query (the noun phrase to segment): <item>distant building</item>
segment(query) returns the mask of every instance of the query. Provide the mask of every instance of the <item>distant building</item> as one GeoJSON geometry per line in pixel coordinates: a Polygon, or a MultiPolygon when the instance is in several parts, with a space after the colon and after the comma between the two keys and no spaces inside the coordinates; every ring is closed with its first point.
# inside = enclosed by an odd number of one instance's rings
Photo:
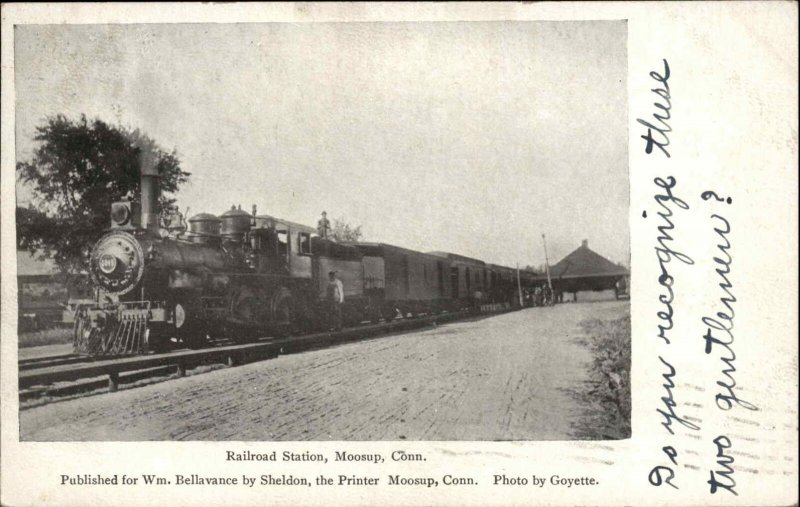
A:
{"type": "MultiPolygon", "coordinates": [[[[63,294],[65,300],[68,295],[64,277],[54,262],[50,259],[40,259],[38,254],[32,254],[26,250],[17,250],[17,278],[19,294],[29,301],[44,298],[51,299],[58,294],[63,294]]],[[[21,306],[24,298],[20,297],[21,306]]]]}
{"type": "Polygon", "coordinates": [[[19,325],[21,331],[45,327],[61,320],[62,305],[72,297],[86,296],[80,290],[81,280],[85,279],[85,275],[73,278],[73,282],[79,282],[68,285],[68,277],[63,274],[52,259],[42,258],[40,254],[32,254],[26,250],[17,250],[17,272],[19,325]]]}

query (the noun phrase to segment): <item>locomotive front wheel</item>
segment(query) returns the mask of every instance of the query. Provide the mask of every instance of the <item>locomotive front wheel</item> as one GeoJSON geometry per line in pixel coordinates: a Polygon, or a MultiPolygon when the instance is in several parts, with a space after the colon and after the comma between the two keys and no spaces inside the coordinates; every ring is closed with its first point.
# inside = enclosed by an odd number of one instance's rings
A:
{"type": "Polygon", "coordinates": [[[176,333],[176,337],[186,346],[191,349],[197,349],[205,347],[209,345],[208,335],[204,319],[197,305],[193,305],[189,302],[176,302],[174,309],[174,321],[176,333]]]}
{"type": "Polygon", "coordinates": [[[151,323],[147,328],[145,334],[148,347],[148,350],[155,353],[161,353],[169,351],[174,345],[172,341],[172,334],[169,325],[164,323],[153,324],[151,323]]]}

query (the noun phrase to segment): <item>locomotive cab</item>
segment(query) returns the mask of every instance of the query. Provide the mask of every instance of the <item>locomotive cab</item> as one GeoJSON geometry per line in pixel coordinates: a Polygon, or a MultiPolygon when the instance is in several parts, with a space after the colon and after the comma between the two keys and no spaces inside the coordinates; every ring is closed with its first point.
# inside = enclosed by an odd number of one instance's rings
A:
{"type": "Polygon", "coordinates": [[[256,256],[265,267],[263,271],[283,274],[296,278],[312,279],[312,248],[311,235],[315,232],[313,228],[286,220],[266,215],[257,215],[255,219],[255,224],[251,232],[251,244],[256,256]]]}
{"type": "Polygon", "coordinates": [[[290,271],[290,261],[288,239],[289,231],[284,229],[276,230],[274,226],[266,226],[268,227],[253,228],[249,234],[250,240],[250,247],[252,251],[253,258],[252,267],[258,273],[266,273],[273,274],[288,275],[290,271]]]}

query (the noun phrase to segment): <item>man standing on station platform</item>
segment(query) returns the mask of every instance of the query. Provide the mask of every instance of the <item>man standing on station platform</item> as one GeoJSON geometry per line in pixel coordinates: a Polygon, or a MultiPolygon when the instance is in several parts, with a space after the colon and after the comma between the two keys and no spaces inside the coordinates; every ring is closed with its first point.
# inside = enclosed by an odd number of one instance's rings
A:
{"type": "Polygon", "coordinates": [[[319,237],[324,239],[328,239],[328,234],[331,228],[330,222],[327,218],[327,214],[323,210],[321,218],[318,222],[317,228],[319,237]]]}
{"type": "Polygon", "coordinates": [[[329,271],[329,281],[327,287],[327,299],[329,303],[330,313],[330,323],[332,331],[338,331],[342,329],[342,307],[344,300],[344,290],[342,281],[337,277],[335,271],[329,271]]]}

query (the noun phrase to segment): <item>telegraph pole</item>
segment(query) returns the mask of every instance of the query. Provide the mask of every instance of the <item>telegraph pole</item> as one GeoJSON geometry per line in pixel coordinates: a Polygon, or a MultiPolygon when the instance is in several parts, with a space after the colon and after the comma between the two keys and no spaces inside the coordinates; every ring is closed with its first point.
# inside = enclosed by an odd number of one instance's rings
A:
{"type": "Polygon", "coordinates": [[[552,285],[550,273],[548,256],[547,251],[545,235],[543,232],[542,237],[543,243],[546,263],[545,263],[547,279],[549,289],[552,291],[552,285]]]}
{"type": "Polygon", "coordinates": [[[517,274],[518,290],[518,294],[520,306],[521,308],[523,305],[523,297],[521,287],[521,286],[519,264],[518,262],[517,265],[517,274]]]}

